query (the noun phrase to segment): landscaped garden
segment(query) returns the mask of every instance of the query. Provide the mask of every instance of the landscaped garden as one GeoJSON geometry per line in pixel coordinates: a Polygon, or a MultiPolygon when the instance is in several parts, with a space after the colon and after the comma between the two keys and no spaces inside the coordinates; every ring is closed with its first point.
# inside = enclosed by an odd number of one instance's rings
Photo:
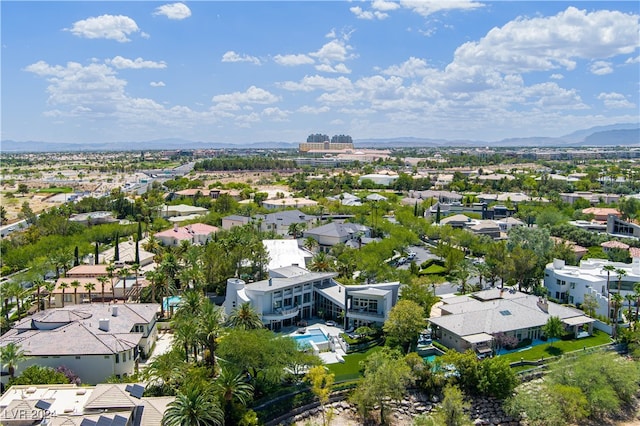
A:
{"type": "Polygon", "coordinates": [[[501,356],[512,362],[520,361],[521,359],[531,361],[536,361],[544,358],[548,358],[587,348],[603,345],[610,343],[611,339],[609,335],[599,330],[595,330],[593,335],[585,338],[568,340],[559,340],[549,343],[540,344],[527,349],[507,354],[501,356]]]}
{"type": "Polygon", "coordinates": [[[367,358],[372,353],[381,349],[378,345],[364,352],[357,352],[344,356],[344,363],[338,363],[326,365],[331,373],[335,374],[335,382],[339,382],[351,380],[355,380],[361,377],[361,367],[360,362],[367,358]]]}

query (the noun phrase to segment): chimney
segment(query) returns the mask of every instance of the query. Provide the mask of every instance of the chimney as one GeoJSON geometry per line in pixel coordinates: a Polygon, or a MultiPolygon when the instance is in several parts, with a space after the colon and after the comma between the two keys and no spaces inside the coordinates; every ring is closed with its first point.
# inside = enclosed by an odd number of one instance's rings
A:
{"type": "Polygon", "coordinates": [[[102,318],[104,319],[99,319],[99,329],[102,331],[108,332],[109,331],[109,327],[110,321],[108,318],[102,318]]]}
{"type": "Polygon", "coordinates": [[[272,278],[269,278],[269,286],[272,286],[272,278]]]}
{"type": "Polygon", "coordinates": [[[113,317],[117,317],[118,315],[118,306],[113,306],[112,309],[112,315],[113,317]]]}
{"type": "Polygon", "coordinates": [[[174,223],[174,229],[173,227],[174,232],[177,232],[178,230],[178,223],[176,223],[178,222],[174,223]]]}

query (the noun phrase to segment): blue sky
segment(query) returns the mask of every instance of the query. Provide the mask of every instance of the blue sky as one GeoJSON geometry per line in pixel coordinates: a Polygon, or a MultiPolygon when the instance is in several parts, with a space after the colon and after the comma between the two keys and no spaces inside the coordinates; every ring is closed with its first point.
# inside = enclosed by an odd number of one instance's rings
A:
{"type": "Polygon", "coordinates": [[[378,0],[372,2],[346,1],[249,2],[195,1],[178,3],[137,1],[111,2],[93,1],[1,2],[2,139],[62,142],[143,141],[170,137],[209,142],[245,143],[263,141],[301,142],[311,133],[350,134],[354,139],[404,137],[491,140],[529,136],[558,136],[591,126],[638,121],[640,82],[640,10],[637,2],[571,2],[392,1],[378,0]]]}

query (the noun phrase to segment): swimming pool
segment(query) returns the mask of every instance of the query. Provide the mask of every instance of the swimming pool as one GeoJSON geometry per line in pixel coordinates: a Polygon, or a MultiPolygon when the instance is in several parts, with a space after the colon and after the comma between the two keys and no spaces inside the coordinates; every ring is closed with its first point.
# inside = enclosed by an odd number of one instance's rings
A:
{"type": "Polygon", "coordinates": [[[180,303],[181,301],[181,296],[174,295],[174,296],[165,297],[163,301],[163,307],[165,312],[169,312],[172,306],[173,307],[174,311],[180,303]]]}
{"type": "Polygon", "coordinates": [[[328,338],[321,329],[318,328],[308,329],[305,334],[292,336],[300,349],[306,346],[310,346],[310,342],[314,342],[318,345],[328,343],[328,338]]]}

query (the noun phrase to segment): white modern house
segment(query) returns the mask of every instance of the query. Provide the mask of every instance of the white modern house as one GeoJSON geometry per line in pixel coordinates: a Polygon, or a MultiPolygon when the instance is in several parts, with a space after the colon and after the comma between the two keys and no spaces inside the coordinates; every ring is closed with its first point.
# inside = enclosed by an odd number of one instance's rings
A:
{"type": "Polygon", "coordinates": [[[316,316],[326,319],[337,320],[344,323],[345,328],[374,324],[382,324],[397,301],[400,282],[346,286],[335,281],[336,272],[312,272],[297,266],[288,266],[269,271],[269,279],[248,284],[237,278],[231,278],[227,280],[226,298],[223,306],[227,315],[242,303],[249,302],[258,313],[266,327],[276,330],[316,316]]]}
{"type": "Polygon", "coordinates": [[[563,302],[578,305],[583,304],[586,293],[592,295],[598,303],[596,314],[611,318],[613,312],[606,312],[610,304],[608,299],[611,293],[618,291],[618,284],[620,284],[620,292],[622,296],[634,293],[634,284],[640,281],[640,249],[631,250],[632,256],[632,263],[628,264],[600,259],[592,259],[582,260],[578,266],[567,266],[564,261],[556,259],[545,268],[544,285],[547,289],[549,296],[563,302]],[[616,271],[611,271],[608,276],[605,266],[612,266],[617,270],[621,270],[626,273],[620,276],[620,281],[616,271]],[[609,289],[607,289],[607,281],[609,281],[609,289]]]}
{"type": "Polygon", "coordinates": [[[104,382],[111,376],[121,377],[136,372],[139,357],[148,357],[157,338],[156,316],[159,309],[159,304],[87,304],[47,310],[39,312],[16,323],[10,330],[0,337],[0,348],[14,342],[29,357],[17,366],[17,374],[32,365],[48,366],[54,368],[64,366],[70,369],[79,376],[83,383],[92,384],[104,382]]]}

